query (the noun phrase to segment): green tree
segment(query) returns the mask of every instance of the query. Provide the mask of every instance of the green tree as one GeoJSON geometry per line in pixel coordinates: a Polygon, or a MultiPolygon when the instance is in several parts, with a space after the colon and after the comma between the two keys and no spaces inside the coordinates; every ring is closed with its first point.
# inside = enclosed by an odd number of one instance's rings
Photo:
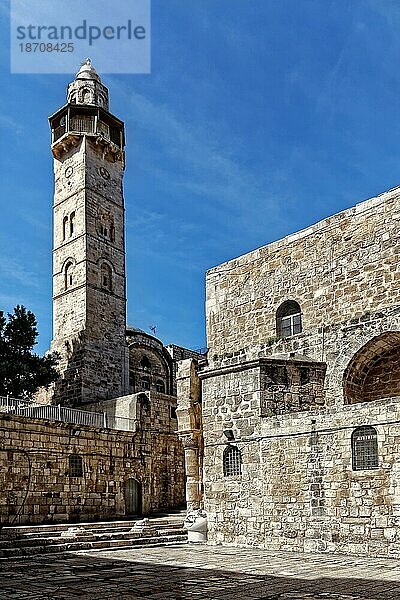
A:
{"type": "Polygon", "coordinates": [[[59,357],[57,353],[48,353],[43,358],[32,352],[33,347],[37,343],[36,339],[38,335],[36,318],[34,314],[23,306],[17,305],[12,314],[8,313],[8,320],[4,315],[3,311],[0,311],[0,396],[6,396],[31,398],[40,386],[47,386],[58,379],[59,375],[56,368],[59,357]]]}

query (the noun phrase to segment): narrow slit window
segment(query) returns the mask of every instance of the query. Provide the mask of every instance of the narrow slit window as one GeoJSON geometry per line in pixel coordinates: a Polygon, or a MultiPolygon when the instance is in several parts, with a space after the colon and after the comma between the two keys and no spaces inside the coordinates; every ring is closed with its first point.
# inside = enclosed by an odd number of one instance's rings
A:
{"type": "Polygon", "coordinates": [[[63,231],[62,229],[63,236],[63,241],[65,241],[67,236],[68,220],[69,220],[68,216],[64,216],[63,221],[63,231]]]}
{"type": "Polygon", "coordinates": [[[73,266],[72,262],[68,262],[65,267],[64,280],[64,287],[66,291],[69,288],[73,285],[73,266]]]}
{"type": "Polygon", "coordinates": [[[111,268],[108,264],[104,263],[103,263],[101,267],[101,283],[102,287],[110,291],[112,290],[112,272],[111,268]]]}
{"type": "Polygon", "coordinates": [[[75,212],[72,212],[70,216],[70,238],[73,235],[75,226],[75,212]]]}

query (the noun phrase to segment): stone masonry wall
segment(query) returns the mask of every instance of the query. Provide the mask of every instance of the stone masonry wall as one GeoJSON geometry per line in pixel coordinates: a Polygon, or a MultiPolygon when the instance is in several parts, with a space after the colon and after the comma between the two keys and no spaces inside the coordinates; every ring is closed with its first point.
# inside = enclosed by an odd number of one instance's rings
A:
{"type": "Polygon", "coordinates": [[[204,507],[208,514],[210,543],[263,546],[272,549],[348,552],[358,554],[399,556],[400,552],[400,489],[398,484],[400,467],[400,408],[399,385],[400,359],[400,287],[399,248],[400,189],[396,188],[283,239],[219,266],[208,272],[206,310],[207,319],[208,365],[201,368],[204,451],[204,507]],[[378,443],[378,468],[353,470],[351,436],[357,426],[375,426],[378,443]],[[277,309],[287,300],[298,302],[302,316],[302,332],[280,339],[275,326],[277,309]],[[224,450],[230,443],[242,452],[241,475],[224,475],[224,450]],[[234,440],[228,443],[227,430],[233,432],[234,440]]]}
{"type": "Polygon", "coordinates": [[[184,501],[184,460],[182,447],[176,436],[164,428],[155,433],[150,430],[145,418],[140,414],[143,426],[135,433],[45,421],[0,413],[0,524],[17,524],[107,519],[119,518],[126,514],[124,496],[126,479],[133,478],[140,482],[142,489],[142,509],[145,514],[181,506],[184,501]],[[83,477],[70,477],[69,472],[69,454],[79,454],[83,459],[83,477]]]}
{"type": "Polygon", "coordinates": [[[56,350],[61,356],[59,367],[62,375],[61,379],[53,388],[53,401],[68,405],[91,402],[121,395],[129,391],[128,376],[128,353],[125,340],[126,304],[124,226],[124,203],[122,185],[124,158],[121,152],[117,157],[103,151],[90,136],[74,134],[71,138],[72,149],[57,152],[54,162],[55,182],[54,206],[53,311],[54,318],[52,350],[56,350]],[[104,271],[109,279],[104,282],[104,271]]]}
{"type": "MultiPolygon", "coordinates": [[[[322,338],[323,328],[356,319],[385,307],[400,304],[399,295],[400,272],[398,266],[400,239],[398,223],[400,216],[400,189],[396,188],[324,220],[308,228],[211,269],[207,274],[206,289],[206,304],[208,356],[212,362],[215,358],[264,344],[273,344],[276,339],[276,311],[282,302],[289,299],[297,301],[301,306],[304,333],[322,338]]],[[[321,359],[321,355],[312,353],[313,358],[321,359]]]]}
{"type": "Polygon", "coordinates": [[[241,384],[234,374],[220,378],[220,383],[203,380],[203,388],[215,384],[215,402],[208,400],[203,409],[203,421],[205,444],[204,464],[205,478],[204,503],[209,525],[208,539],[210,544],[251,545],[280,550],[307,551],[331,551],[382,556],[400,556],[400,398],[382,400],[330,409],[314,409],[307,413],[290,413],[260,418],[257,397],[257,373],[249,369],[241,384]],[[372,424],[378,432],[379,469],[353,471],[352,466],[351,435],[356,426],[372,424]],[[231,428],[236,438],[232,443],[242,452],[242,471],[240,476],[223,477],[223,452],[228,443],[222,432],[231,428]],[[230,393],[240,385],[247,395],[241,402],[239,394],[230,393]],[[219,393],[225,386],[228,391],[225,398],[219,393]]]}

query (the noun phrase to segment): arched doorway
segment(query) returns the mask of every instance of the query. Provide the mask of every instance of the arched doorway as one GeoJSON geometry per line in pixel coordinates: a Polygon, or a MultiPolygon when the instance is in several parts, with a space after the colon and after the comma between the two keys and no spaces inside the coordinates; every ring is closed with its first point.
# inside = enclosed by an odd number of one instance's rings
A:
{"type": "Polygon", "coordinates": [[[358,351],[350,361],[344,373],[343,380],[343,387],[345,404],[351,404],[370,401],[385,398],[400,396],[400,332],[386,332],[373,338],[358,351]]]}
{"type": "Polygon", "coordinates": [[[130,478],[125,481],[125,515],[140,515],[142,511],[142,496],[141,483],[137,480],[133,478],[130,478]]]}

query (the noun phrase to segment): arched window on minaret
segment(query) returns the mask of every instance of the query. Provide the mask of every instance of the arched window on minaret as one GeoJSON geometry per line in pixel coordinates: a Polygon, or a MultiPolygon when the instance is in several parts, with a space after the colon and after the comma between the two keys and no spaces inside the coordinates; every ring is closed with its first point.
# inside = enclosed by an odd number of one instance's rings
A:
{"type": "Polygon", "coordinates": [[[70,237],[72,236],[74,232],[75,220],[75,211],[73,211],[70,216],[70,237]]]}
{"type": "Polygon", "coordinates": [[[90,104],[92,100],[92,93],[89,89],[85,88],[83,88],[81,92],[81,100],[83,104],[90,104]]]}
{"type": "Polygon", "coordinates": [[[65,241],[67,236],[67,232],[68,224],[69,219],[68,216],[64,216],[63,221],[63,241],[65,241]]]}
{"type": "Polygon", "coordinates": [[[73,285],[73,265],[72,261],[68,261],[66,265],[65,264],[64,281],[64,285],[66,291],[69,288],[73,285]]]}
{"type": "Polygon", "coordinates": [[[110,291],[112,290],[112,271],[110,266],[106,263],[102,263],[101,268],[101,286],[106,289],[110,291]]]}

